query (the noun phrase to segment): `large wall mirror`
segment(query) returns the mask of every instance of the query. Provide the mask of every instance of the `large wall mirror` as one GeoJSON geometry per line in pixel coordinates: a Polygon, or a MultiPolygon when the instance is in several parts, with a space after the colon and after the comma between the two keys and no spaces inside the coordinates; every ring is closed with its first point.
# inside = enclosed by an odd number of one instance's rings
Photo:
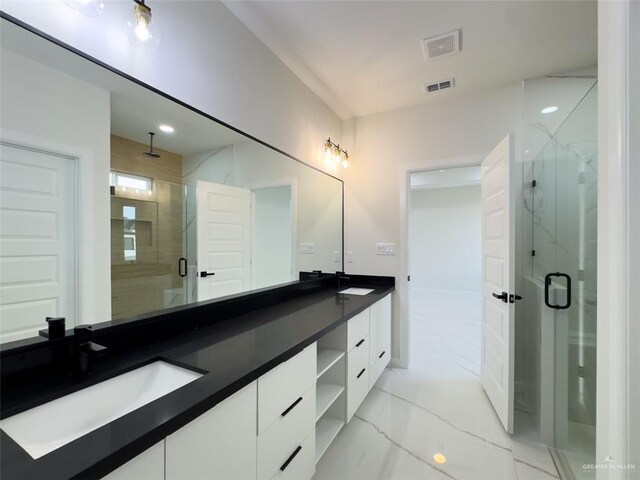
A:
{"type": "Polygon", "coordinates": [[[68,329],[75,324],[122,320],[151,312],[296,281],[300,271],[342,271],[342,182],[85,58],[4,18],[1,33],[1,64],[0,253],[0,341],[5,342],[35,336],[47,317],[66,316],[68,329]]]}

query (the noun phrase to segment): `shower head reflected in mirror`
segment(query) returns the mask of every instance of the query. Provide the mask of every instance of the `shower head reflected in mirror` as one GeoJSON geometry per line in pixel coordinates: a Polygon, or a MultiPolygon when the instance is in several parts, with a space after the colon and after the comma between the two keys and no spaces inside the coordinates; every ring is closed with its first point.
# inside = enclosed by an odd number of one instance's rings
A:
{"type": "Polygon", "coordinates": [[[161,155],[155,152],[154,153],[153,144],[153,139],[155,135],[155,133],[153,132],[149,132],[150,137],[149,146],[149,151],[147,152],[143,152],[143,155],[153,158],[161,158],[161,155]]]}

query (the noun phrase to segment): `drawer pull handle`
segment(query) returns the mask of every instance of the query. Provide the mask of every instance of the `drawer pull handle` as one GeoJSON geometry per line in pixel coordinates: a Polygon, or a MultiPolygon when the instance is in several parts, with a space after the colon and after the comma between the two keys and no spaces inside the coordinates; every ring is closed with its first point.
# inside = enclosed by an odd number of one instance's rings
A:
{"type": "Polygon", "coordinates": [[[361,339],[356,345],[356,347],[358,347],[364,343],[365,339],[361,339]]]}
{"type": "Polygon", "coordinates": [[[302,446],[298,446],[294,452],[292,454],[285,462],[280,468],[281,471],[284,471],[295,457],[301,450],[302,448],[302,446]]]}
{"type": "Polygon", "coordinates": [[[366,369],[363,368],[361,372],[357,375],[357,378],[360,378],[362,376],[366,369]]]}
{"type": "Polygon", "coordinates": [[[383,351],[379,356],[379,358],[381,358],[385,355],[386,351],[383,351]]]}
{"type": "Polygon", "coordinates": [[[303,397],[299,397],[296,401],[291,404],[281,415],[283,417],[285,416],[294,408],[303,400],[303,397]]]}

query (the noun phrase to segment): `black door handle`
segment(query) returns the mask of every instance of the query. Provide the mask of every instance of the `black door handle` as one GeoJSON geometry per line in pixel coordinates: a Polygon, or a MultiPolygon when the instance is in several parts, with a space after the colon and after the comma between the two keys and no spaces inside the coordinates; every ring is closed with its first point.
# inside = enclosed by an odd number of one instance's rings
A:
{"type": "Polygon", "coordinates": [[[565,273],[556,272],[554,273],[550,273],[545,276],[545,305],[550,308],[557,309],[568,309],[571,305],[571,285],[572,287],[571,277],[565,273]],[[567,282],[567,299],[565,305],[551,304],[550,301],[550,289],[553,276],[554,277],[562,277],[566,278],[567,282]]]}
{"type": "Polygon", "coordinates": [[[365,341],[365,339],[362,339],[354,346],[358,347],[362,345],[365,341]]]}
{"type": "Polygon", "coordinates": [[[178,261],[178,275],[181,277],[186,277],[187,275],[187,259],[183,257],[180,257],[178,261]]]}
{"type": "Polygon", "coordinates": [[[503,291],[501,294],[492,293],[492,296],[503,301],[504,303],[508,303],[508,293],[503,291]]]}
{"type": "Polygon", "coordinates": [[[366,369],[363,368],[359,374],[358,373],[357,378],[360,378],[366,370],[366,369]]]}
{"type": "Polygon", "coordinates": [[[213,272],[202,271],[201,273],[200,271],[200,277],[205,278],[209,276],[212,276],[216,274],[213,272]]]}
{"type": "Polygon", "coordinates": [[[299,404],[303,399],[303,397],[300,397],[283,412],[281,414],[282,417],[286,416],[289,412],[299,404]]]}
{"type": "Polygon", "coordinates": [[[515,294],[509,294],[509,303],[514,303],[518,300],[521,300],[523,297],[519,295],[515,294]]]}
{"type": "Polygon", "coordinates": [[[280,468],[281,471],[284,471],[295,457],[301,450],[302,448],[302,446],[298,446],[291,456],[290,456],[280,468]]]}

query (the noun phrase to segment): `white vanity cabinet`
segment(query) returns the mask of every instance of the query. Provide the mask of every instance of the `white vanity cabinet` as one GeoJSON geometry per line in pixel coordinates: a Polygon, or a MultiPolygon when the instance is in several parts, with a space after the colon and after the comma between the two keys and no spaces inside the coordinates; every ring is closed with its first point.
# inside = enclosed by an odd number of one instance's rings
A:
{"type": "Polygon", "coordinates": [[[283,478],[310,479],[315,470],[315,432],[316,410],[316,342],[298,354],[267,373],[258,379],[258,405],[257,476],[258,480],[270,480],[274,478],[283,478]]]}
{"type": "Polygon", "coordinates": [[[104,480],[165,480],[165,442],[163,440],[118,468],[102,479],[104,480]]]}
{"type": "Polygon", "coordinates": [[[256,479],[256,467],[257,381],[254,381],[219,404],[166,438],[166,480],[201,480],[205,478],[218,479],[256,479]]]}
{"type": "Polygon", "coordinates": [[[391,345],[391,294],[339,326],[293,357],[279,365],[146,451],[109,474],[105,480],[200,480],[206,478],[231,480],[310,480],[314,473],[316,464],[343,427],[352,417],[389,362],[391,345]]]}
{"type": "Polygon", "coordinates": [[[370,335],[369,362],[370,366],[369,383],[369,388],[372,388],[390,361],[391,349],[391,293],[370,307],[370,314],[369,321],[370,335]]]}
{"type": "Polygon", "coordinates": [[[347,412],[346,422],[349,422],[369,391],[369,377],[370,373],[369,369],[370,329],[370,307],[348,321],[347,326],[347,412]]]}

